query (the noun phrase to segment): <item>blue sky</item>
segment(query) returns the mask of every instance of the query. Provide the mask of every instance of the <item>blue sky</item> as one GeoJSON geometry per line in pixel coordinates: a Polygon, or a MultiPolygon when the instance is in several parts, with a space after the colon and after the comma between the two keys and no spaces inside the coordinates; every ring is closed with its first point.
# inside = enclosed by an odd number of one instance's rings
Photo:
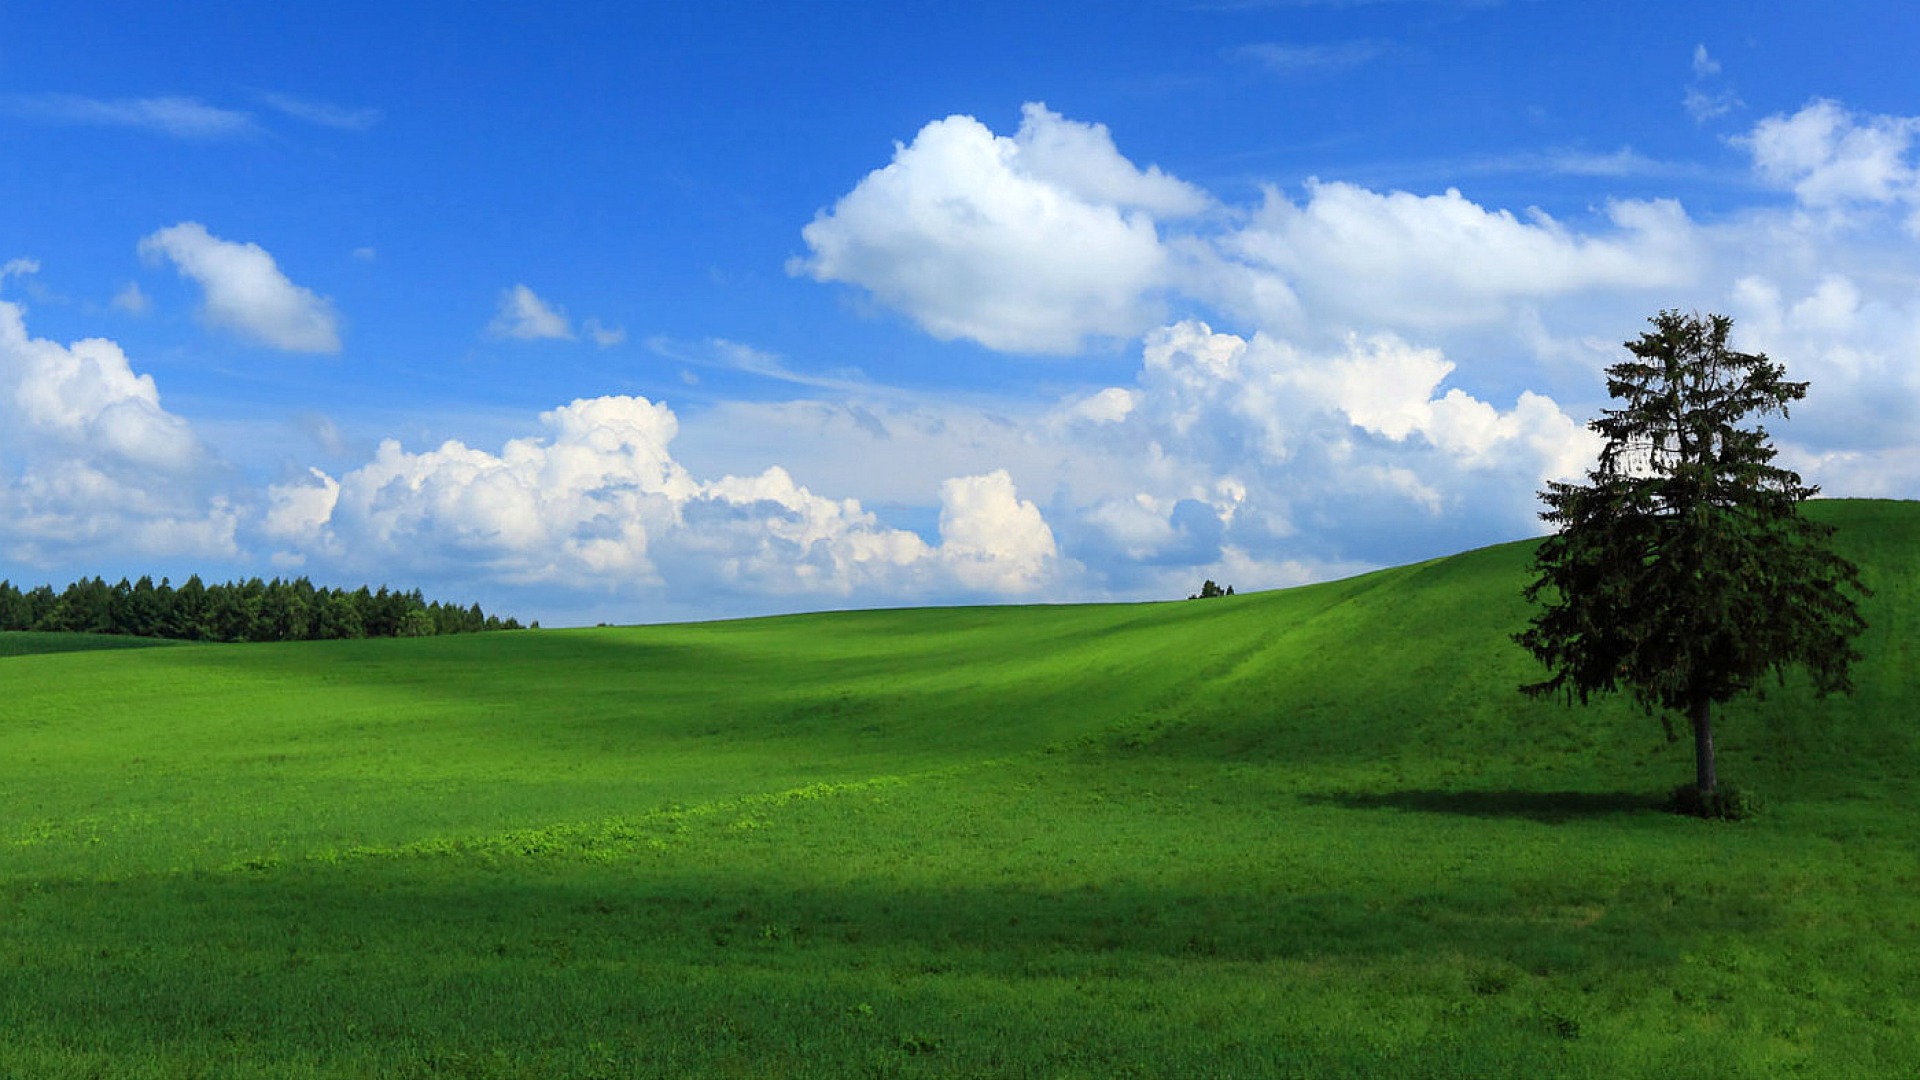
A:
{"type": "Polygon", "coordinates": [[[1835,495],[1920,496],[1920,81],[1910,60],[1920,16],[1907,4],[1380,2],[1363,3],[483,5],[52,5],[8,12],[0,58],[0,578],[59,584],[79,575],[310,576],[323,584],[389,583],[550,623],[655,621],[849,606],[1171,598],[1211,577],[1244,590],[1300,583],[1534,533],[1535,490],[1590,463],[1604,365],[1662,307],[1731,314],[1740,347],[1768,352],[1813,393],[1774,433],[1784,461],[1835,495]]]}

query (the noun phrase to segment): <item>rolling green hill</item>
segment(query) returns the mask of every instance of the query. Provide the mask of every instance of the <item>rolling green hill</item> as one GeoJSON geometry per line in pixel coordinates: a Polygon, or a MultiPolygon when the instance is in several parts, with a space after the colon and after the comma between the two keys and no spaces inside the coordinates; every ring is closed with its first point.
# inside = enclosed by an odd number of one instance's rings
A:
{"type": "Polygon", "coordinates": [[[1767,816],[1735,826],[1677,818],[1652,807],[1691,772],[1691,749],[1622,701],[1576,710],[1515,693],[1535,672],[1508,636],[1523,624],[1527,544],[1506,545],[1321,586],[1193,603],[838,613],[713,624],[438,638],[55,653],[0,647],[0,1076],[418,1076],[1909,1075],[1920,1067],[1920,825],[1915,638],[1920,629],[1920,503],[1812,503],[1874,590],[1856,696],[1817,701],[1796,681],[1723,711],[1721,775],[1770,797],[1767,816]]]}

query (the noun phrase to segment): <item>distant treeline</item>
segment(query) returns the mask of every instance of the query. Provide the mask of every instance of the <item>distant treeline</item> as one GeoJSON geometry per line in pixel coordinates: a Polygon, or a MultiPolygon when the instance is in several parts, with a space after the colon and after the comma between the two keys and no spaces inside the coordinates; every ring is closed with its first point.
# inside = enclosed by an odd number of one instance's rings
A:
{"type": "Polygon", "coordinates": [[[59,593],[46,584],[24,592],[9,581],[0,581],[0,631],[85,632],[214,642],[248,642],[416,636],[521,629],[516,619],[487,615],[477,603],[467,607],[426,601],[419,590],[403,592],[361,587],[354,591],[314,586],[307,578],[205,585],[196,574],[176,588],[164,577],[157,586],[150,577],[110,585],[98,577],[75,582],[59,593]]]}

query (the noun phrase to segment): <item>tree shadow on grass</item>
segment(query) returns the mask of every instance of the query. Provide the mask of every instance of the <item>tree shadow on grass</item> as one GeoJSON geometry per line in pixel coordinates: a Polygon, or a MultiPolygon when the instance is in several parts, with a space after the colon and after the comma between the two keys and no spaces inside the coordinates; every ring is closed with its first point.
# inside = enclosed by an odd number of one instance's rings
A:
{"type": "Polygon", "coordinates": [[[1354,809],[1385,809],[1486,818],[1513,818],[1555,823],[1656,810],[1660,804],[1658,798],[1639,792],[1540,791],[1509,789],[1485,790],[1413,789],[1383,792],[1328,792],[1302,795],[1302,801],[1312,804],[1339,806],[1354,809]]]}

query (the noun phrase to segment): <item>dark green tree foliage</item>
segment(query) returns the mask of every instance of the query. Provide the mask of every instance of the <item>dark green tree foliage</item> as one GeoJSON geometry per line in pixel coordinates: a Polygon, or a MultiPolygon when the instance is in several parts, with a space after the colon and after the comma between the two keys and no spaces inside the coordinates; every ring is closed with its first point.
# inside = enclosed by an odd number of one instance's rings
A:
{"type": "Polygon", "coordinates": [[[25,594],[8,583],[0,583],[0,627],[25,626],[30,625],[34,620],[30,604],[25,594]]]}
{"type": "Polygon", "coordinates": [[[195,575],[176,589],[164,578],[157,586],[150,577],[109,585],[99,577],[74,582],[59,594],[46,584],[25,592],[7,581],[0,581],[0,631],[85,632],[224,642],[312,640],[388,636],[422,636],[522,628],[516,619],[486,615],[477,603],[468,607],[426,601],[418,589],[410,593],[362,587],[353,591],[315,587],[307,578],[206,585],[195,575]]]}
{"type": "Polygon", "coordinates": [[[1216,598],[1234,595],[1233,587],[1229,585],[1224,589],[1211,579],[1204,580],[1200,593],[1189,595],[1188,600],[1216,598]]]}
{"type": "Polygon", "coordinates": [[[1585,703],[1593,693],[1629,689],[1644,709],[1686,715],[1695,736],[1698,791],[1711,796],[1716,786],[1711,707],[1751,688],[1768,672],[1783,678],[1786,667],[1804,666],[1819,694],[1850,691],[1849,665],[1860,656],[1851,641],[1865,627],[1853,596],[1866,593],[1854,566],[1828,549],[1831,528],[1800,517],[1797,505],[1817,492],[1793,472],[1772,465],[1775,452],[1763,427],[1745,425],[1749,416],[1787,415],[1789,403],[1804,398],[1808,384],[1785,381],[1784,368],[1762,355],[1728,351],[1729,318],[1664,311],[1650,320],[1655,329],[1626,344],[1634,358],[1608,368],[1608,391],[1618,404],[1589,425],[1607,440],[1586,484],[1548,483],[1542,518],[1559,529],[1538,550],[1526,599],[1544,605],[1517,640],[1551,671],[1550,678],[1521,688],[1531,696],[1562,694],[1585,703]]]}

